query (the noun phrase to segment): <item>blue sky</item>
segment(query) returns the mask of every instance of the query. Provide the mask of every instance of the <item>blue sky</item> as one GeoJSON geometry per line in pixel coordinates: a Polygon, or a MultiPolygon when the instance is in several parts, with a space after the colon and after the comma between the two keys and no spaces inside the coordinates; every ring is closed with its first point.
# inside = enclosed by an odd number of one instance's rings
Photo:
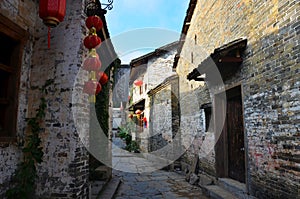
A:
{"type": "MultiPolygon", "coordinates": [[[[114,0],[112,10],[108,10],[106,16],[108,27],[112,41],[118,54],[121,59],[123,64],[129,63],[130,60],[171,42],[178,40],[179,38],[189,1],[190,0],[114,0]],[[139,45],[134,45],[135,41],[139,45]]],[[[101,0],[102,3],[107,3],[107,0],[101,0]]]]}

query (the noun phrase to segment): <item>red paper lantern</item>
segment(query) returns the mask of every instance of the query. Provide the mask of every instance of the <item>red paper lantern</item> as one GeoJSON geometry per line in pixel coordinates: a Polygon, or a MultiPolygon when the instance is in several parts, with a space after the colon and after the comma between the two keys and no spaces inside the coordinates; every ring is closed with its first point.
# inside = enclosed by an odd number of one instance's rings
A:
{"type": "Polygon", "coordinates": [[[43,21],[43,22],[47,27],[48,25],[48,48],[50,48],[50,28],[56,27],[60,22],[62,22],[66,13],[66,0],[40,0],[39,3],[39,16],[43,21]]]}
{"type": "Polygon", "coordinates": [[[39,17],[43,19],[44,24],[48,26],[49,27],[56,27],[59,23],[63,21],[66,11],[66,0],[40,0],[39,3],[39,17]]]}
{"type": "Polygon", "coordinates": [[[83,64],[83,69],[89,71],[99,71],[101,67],[101,60],[100,62],[99,57],[95,56],[90,56],[86,58],[83,64]]]}
{"type": "Polygon", "coordinates": [[[135,80],[134,83],[134,85],[139,86],[140,86],[144,83],[143,82],[142,80],[135,80]]]}
{"type": "MultiPolygon", "coordinates": [[[[86,82],[85,82],[83,90],[83,92],[88,94],[91,95],[95,95],[97,88],[99,83],[97,81],[90,80],[86,82]]],[[[101,91],[101,87],[100,89],[99,93],[101,91]]]]}
{"type": "Polygon", "coordinates": [[[99,38],[98,36],[94,34],[90,34],[92,35],[87,35],[89,36],[85,37],[84,42],[84,46],[89,49],[95,48],[99,46],[101,42],[100,36],[99,38]]]}
{"type": "Polygon", "coordinates": [[[86,25],[88,29],[91,29],[93,26],[96,30],[97,31],[98,31],[102,29],[103,27],[103,23],[101,19],[99,18],[101,17],[95,16],[89,16],[86,20],[86,25]]]}
{"type": "Polygon", "coordinates": [[[99,79],[100,84],[103,85],[107,83],[108,82],[108,78],[107,74],[103,72],[99,72],[98,74],[97,72],[97,77],[96,77],[98,81],[99,79]]]}

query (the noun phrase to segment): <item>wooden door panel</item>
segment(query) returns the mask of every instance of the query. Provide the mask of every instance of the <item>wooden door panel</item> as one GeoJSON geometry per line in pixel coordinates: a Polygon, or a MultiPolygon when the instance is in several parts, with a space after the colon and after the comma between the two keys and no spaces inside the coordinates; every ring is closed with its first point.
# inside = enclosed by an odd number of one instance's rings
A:
{"type": "Polygon", "coordinates": [[[232,178],[241,182],[245,182],[245,164],[244,141],[243,121],[242,110],[242,105],[241,98],[240,96],[236,96],[236,97],[228,99],[227,108],[227,118],[228,152],[228,175],[231,179],[232,178]]]}

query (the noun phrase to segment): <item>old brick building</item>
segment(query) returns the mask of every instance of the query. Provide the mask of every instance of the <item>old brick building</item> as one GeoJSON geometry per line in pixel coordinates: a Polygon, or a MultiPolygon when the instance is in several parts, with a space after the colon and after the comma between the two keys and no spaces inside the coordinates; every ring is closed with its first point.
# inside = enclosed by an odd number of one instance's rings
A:
{"type": "Polygon", "coordinates": [[[195,155],[199,155],[199,173],[210,175],[211,180],[206,183],[200,178],[200,183],[208,189],[213,188],[205,185],[212,181],[218,184],[238,184],[242,195],[248,194],[261,198],[299,198],[300,183],[299,152],[300,81],[299,40],[300,27],[299,22],[300,6],[299,1],[263,1],[241,0],[237,1],[207,0],[201,1],[191,0],[182,31],[181,46],[174,66],[179,76],[180,128],[182,143],[188,151],[182,158],[182,163],[193,164],[195,155]]]}
{"type": "MultiPolygon", "coordinates": [[[[162,149],[171,143],[173,143],[174,134],[176,133],[176,127],[175,130],[173,125],[175,124],[174,115],[178,107],[175,105],[178,100],[174,90],[178,87],[178,78],[176,74],[175,74],[165,79],[162,83],[161,83],[154,88],[149,91],[148,94],[150,100],[149,110],[150,108],[149,117],[151,122],[149,124],[149,151],[156,151],[162,149]]],[[[172,151],[168,151],[162,150],[167,153],[172,151]]],[[[168,156],[171,154],[163,154],[168,156]]]]}
{"type": "MultiPolygon", "coordinates": [[[[81,79],[81,76],[77,76],[87,52],[83,45],[83,40],[87,33],[84,21],[86,17],[84,13],[85,1],[73,1],[67,0],[66,18],[55,28],[51,29],[51,48],[47,49],[47,28],[39,17],[39,1],[32,0],[16,1],[2,0],[0,4],[0,34],[1,44],[0,81],[2,85],[0,92],[0,160],[1,164],[0,177],[0,198],[2,198],[9,185],[11,177],[23,157],[22,149],[28,129],[24,118],[33,117],[37,108],[41,95],[38,89],[48,80],[54,80],[46,97],[47,110],[41,133],[43,152],[43,162],[37,166],[37,181],[36,196],[43,198],[87,198],[89,193],[89,163],[88,152],[79,136],[79,132],[89,132],[89,104],[87,96],[74,95],[74,83],[82,86],[85,79],[81,79]],[[82,125],[76,127],[75,114],[77,114],[76,118],[82,125]],[[76,113],[75,107],[80,107],[80,114],[76,113]],[[8,86],[9,92],[6,92],[4,86],[8,86]],[[73,104],[74,96],[77,100],[73,104]],[[8,133],[4,134],[6,128],[8,133]]],[[[103,35],[105,40],[109,35],[105,24],[103,35]]],[[[113,50],[112,46],[106,48],[113,50]]],[[[107,64],[104,59],[103,64],[107,64]]]]}
{"type": "Polygon", "coordinates": [[[147,54],[132,60],[130,64],[131,66],[130,81],[132,89],[132,101],[129,110],[133,111],[133,113],[138,109],[144,112],[141,119],[146,118],[145,121],[140,121],[137,126],[136,131],[137,135],[136,135],[142,151],[146,152],[155,150],[157,142],[162,142],[164,139],[156,139],[162,136],[162,131],[164,135],[168,135],[172,134],[171,109],[171,90],[167,91],[166,96],[161,96],[154,100],[153,95],[156,92],[152,90],[163,83],[169,77],[176,74],[172,69],[174,59],[178,45],[178,42],[173,42],[157,49],[147,54]],[[135,80],[142,80],[143,84],[140,86],[133,85],[135,80]],[[164,116],[156,111],[166,114],[164,116]],[[164,123],[160,123],[164,117],[164,123]],[[151,140],[151,136],[156,136],[151,140]],[[155,115],[160,115],[157,117],[153,116],[155,115]]]}

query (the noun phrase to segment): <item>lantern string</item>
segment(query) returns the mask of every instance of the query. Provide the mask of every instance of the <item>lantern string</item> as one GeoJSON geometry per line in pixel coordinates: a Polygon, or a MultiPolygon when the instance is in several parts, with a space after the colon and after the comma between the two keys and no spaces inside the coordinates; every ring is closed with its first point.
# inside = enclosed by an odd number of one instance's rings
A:
{"type": "Polygon", "coordinates": [[[52,28],[48,27],[48,49],[50,49],[50,37],[51,29],[52,28]]]}

